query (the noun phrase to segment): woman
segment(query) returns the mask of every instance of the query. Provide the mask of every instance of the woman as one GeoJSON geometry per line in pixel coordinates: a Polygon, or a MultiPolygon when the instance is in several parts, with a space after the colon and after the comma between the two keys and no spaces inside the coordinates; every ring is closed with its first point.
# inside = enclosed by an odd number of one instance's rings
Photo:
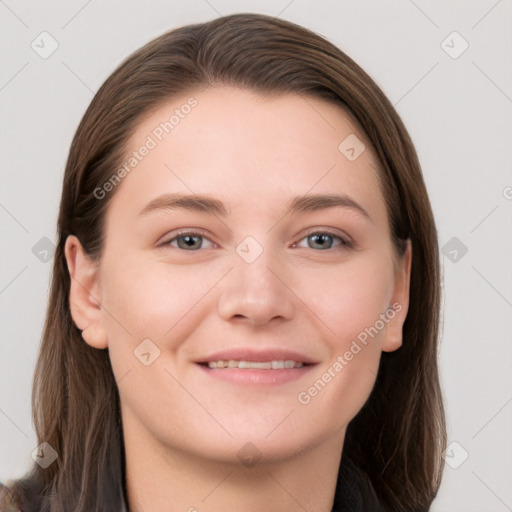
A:
{"type": "Polygon", "coordinates": [[[438,322],[440,295],[437,236],[431,209],[415,149],[396,111],[371,78],[346,55],[323,38],[292,23],[260,15],[240,14],[170,31],[134,53],[102,84],[75,133],[65,172],[48,314],[34,380],[33,410],[41,457],[24,479],[9,483],[10,501],[23,511],[211,510],[410,511],[428,511],[439,487],[446,433],[437,366],[438,322]]]}

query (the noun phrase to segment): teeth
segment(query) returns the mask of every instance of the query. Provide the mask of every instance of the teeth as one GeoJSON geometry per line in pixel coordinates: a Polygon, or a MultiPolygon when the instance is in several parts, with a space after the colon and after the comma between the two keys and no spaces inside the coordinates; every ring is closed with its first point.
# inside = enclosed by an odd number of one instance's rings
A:
{"type": "Polygon", "coordinates": [[[228,360],[219,360],[217,361],[212,361],[208,362],[209,368],[227,368],[250,369],[264,369],[268,370],[273,369],[287,369],[303,367],[303,363],[290,360],[276,360],[263,362],[228,360]]]}
{"type": "Polygon", "coordinates": [[[239,361],[238,364],[238,368],[245,369],[271,369],[271,363],[269,362],[257,362],[239,361]]]}

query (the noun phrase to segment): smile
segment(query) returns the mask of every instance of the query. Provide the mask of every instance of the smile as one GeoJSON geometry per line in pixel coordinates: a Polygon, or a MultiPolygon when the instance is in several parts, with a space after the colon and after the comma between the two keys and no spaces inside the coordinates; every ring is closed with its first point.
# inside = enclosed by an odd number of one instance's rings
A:
{"type": "Polygon", "coordinates": [[[236,360],[230,359],[232,360],[224,360],[210,361],[203,364],[207,364],[209,368],[224,369],[224,368],[237,369],[255,369],[268,370],[285,369],[300,368],[304,366],[304,363],[291,360],[254,361],[236,360]]]}

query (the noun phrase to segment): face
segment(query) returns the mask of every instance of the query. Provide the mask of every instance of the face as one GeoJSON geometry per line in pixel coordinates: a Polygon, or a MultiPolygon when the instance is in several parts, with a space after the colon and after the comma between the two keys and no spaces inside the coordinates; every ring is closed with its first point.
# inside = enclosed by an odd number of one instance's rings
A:
{"type": "MultiPolygon", "coordinates": [[[[234,462],[243,455],[263,456],[266,460],[278,460],[329,442],[341,445],[346,425],[363,406],[373,387],[382,350],[396,350],[401,344],[401,329],[407,310],[410,251],[398,258],[392,246],[387,213],[378,178],[378,163],[357,125],[342,108],[319,99],[306,99],[298,95],[261,96],[249,91],[227,87],[206,89],[175,98],[145,117],[130,140],[126,160],[133,158],[119,184],[101,188],[113,196],[106,215],[104,248],[99,263],[83,273],[83,283],[103,306],[73,306],[73,316],[89,345],[108,349],[121,400],[124,427],[165,449],[212,459],[234,462]]],[[[66,248],[69,262],[72,251],[70,241],[66,248]]]]}

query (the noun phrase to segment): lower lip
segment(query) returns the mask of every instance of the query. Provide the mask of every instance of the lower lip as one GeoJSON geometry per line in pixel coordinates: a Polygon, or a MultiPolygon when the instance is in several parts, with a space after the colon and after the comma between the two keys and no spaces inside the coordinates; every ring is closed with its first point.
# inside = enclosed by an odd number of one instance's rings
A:
{"type": "Polygon", "coordinates": [[[296,380],[306,375],[315,365],[309,365],[298,368],[284,369],[242,369],[234,368],[214,369],[204,365],[198,364],[199,368],[211,377],[242,385],[279,385],[296,380]]]}

